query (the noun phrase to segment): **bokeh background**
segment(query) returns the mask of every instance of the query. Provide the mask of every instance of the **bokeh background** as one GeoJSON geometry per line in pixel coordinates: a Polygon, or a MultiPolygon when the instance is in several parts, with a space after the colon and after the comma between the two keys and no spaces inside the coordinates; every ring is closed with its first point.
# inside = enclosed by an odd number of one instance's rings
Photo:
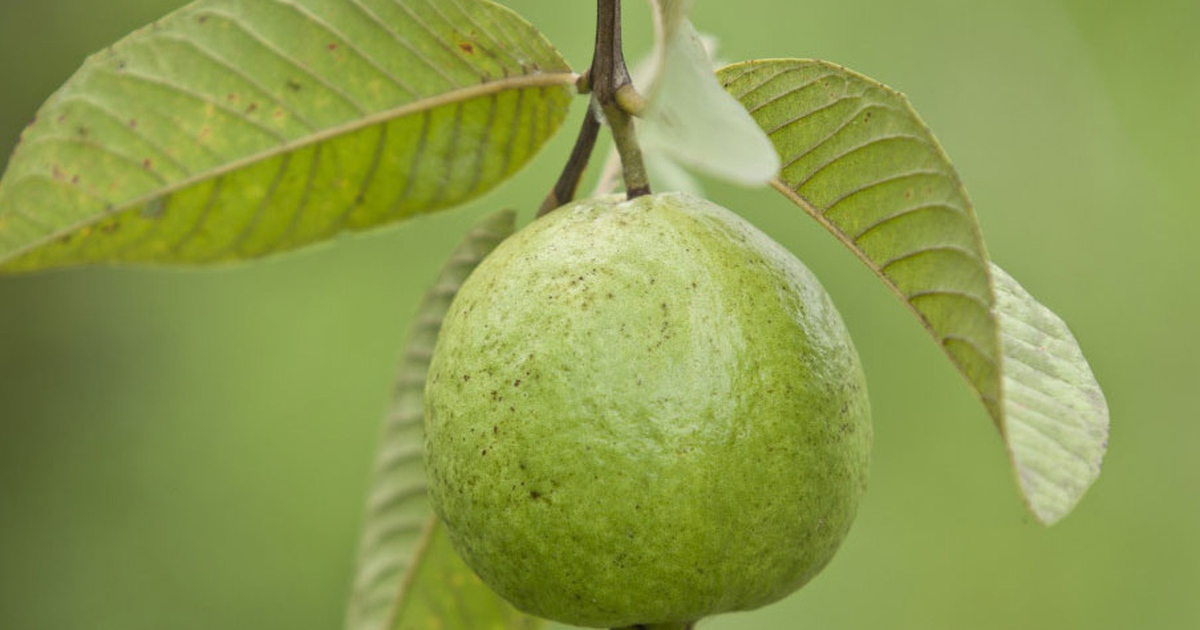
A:
{"type": "MultiPolygon", "coordinates": [[[[908,313],[855,258],[774,193],[710,185],[714,199],[745,214],[808,262],[834,294],[857,341],[870,382],[877,431],[872,484],[853,532],[834,563],[804,590],[774,607],[709,621],[707,629],[1191,629],[1200,627],[1200,424],[1195,402],[1200,372],[1200,246],[1200,124],[1200,4],[1192,0],[837,0],[699,0],[697,26],[720,37],[724,58],[818,57],[844,64],[906,92],[944,144],[972,193],[993,257],[1071,324],[1109,398],[1114,425],[1104,474],[1075,513],[1053,529],[1039,526],[1022,510],[998,435],[966,386],[908,313]]],[[[0,278],[0,628],[36,630],[337,629],[342,619],[374,443],[403,336],[423,290],[467,224],[498,206],[531,211],[553,181],[583,108],[538,161],[507,186],[470,206],[292,256],[221,271],[194,272],[97,269],[0,278]]],[[[177,0],[0,0],[0,156],[6,155],[39,104],[90,53],[182,3],[177,0]]],[[[592,3],[514,0],[508,3],[542,28],[579,69],[589,61],[592,3]]],[[[626,8],[630,55],[649,44],[648,12],[635,0],[626,8]]]]}

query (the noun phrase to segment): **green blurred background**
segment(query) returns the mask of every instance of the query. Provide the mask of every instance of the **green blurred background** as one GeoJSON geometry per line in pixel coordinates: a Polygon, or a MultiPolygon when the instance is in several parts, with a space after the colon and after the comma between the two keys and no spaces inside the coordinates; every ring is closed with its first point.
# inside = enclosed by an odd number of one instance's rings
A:
{"type": "MultiPolygon", "coordinates": [[[[717,618],[704,628],[824,629],[1199,628],[1200,619],[1200,477],[1194,452],[1200,440],[1194,397],[1200,372],[1197,234],[1199,230],[1200,3],[1193,0],[938,0],[698,1],[695,22],[721,38],[723,58],[818,57],[844,64],[906,92],[957,163],[973,197],[994,258],[1072,325],[1110,401],[1114,427],[1104,474],[1073,516],[1048,530],[1023,513],[998,435],[965,385],[906,310],[842,247],[774,193],[711,185],[715,200],[740,211],[803,257],[833,293],[857,340],[870,381],[877,429],[871,488],[846,546],[825,573],[794,597],[760,611],[717,618]]],[[[0,629],[333,629],[341,624],[374,442],[404,332],[422,291],[466,225],[495,207],[533,208],[552,182],[583,108],[538,161],[507,186],[471,206],[304,253],[224,271],[87,270],[0,278],[0,629]]],[[[6,155],[40,102],[92,52],[182,3],[177,0],[0,0],[0,155],[6,155]]],[[[546,31],[578,68],[589,60],[592,3],[515,0],[508,3],[546,31]]],[[[631,55],[648,44],[648,14],[642,3],[630,2],[626,17],[631,55]]]]}

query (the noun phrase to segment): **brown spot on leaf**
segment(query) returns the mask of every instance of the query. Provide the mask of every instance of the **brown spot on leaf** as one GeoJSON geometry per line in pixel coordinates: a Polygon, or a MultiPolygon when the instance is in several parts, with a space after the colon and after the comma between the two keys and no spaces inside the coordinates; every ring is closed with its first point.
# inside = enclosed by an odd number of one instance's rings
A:
{"type": "Polygon", "coordinates": [[[151,170],[153,168],[153,164],[151,160],[152,159],[147,158],[143,160],[142,164],[143,168],[147,170],[151,170]]]}
{"type": "Polygon", "coordinates": [[[338,43],[329,43],[327,46],[327,50],[333,52],[331,51],[336,51],[338,47],[338,43]]]}
{"type": "Polygon", "coordinates": [[[474,46],[469,42],[461,42],[457,45],[462,51],[468,54],[474,54],[475,52],[474,46]]]}

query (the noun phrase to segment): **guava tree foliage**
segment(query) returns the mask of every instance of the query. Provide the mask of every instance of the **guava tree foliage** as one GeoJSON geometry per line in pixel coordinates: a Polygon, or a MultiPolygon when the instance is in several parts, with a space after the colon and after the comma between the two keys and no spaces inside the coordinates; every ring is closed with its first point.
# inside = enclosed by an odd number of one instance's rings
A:
{"type": "MultiPolygon", "coordinates": [[[[651,0],[659,38],[635,86],[621,51],[619,0],[599,0],[596,55],[590,68],[574,70],[533,26],[507,8],[487,0],[197,0],[94,55],[44,104],[19,141],[0,184],[0,271],[12,273],[95,264],[197,265],[251,260],[462,204],[498,186],[520,169],[562,125],[571,106],[590,106],[575,147],[541,209],[545,213],[573,198],[598,137],[606,126],[615,141],[613,164],[629,196],[689,185],[688,169],[749,185],[768,185],[837,238],[906,304],[979,396],[1006,444],[1020,491],[1032,515],[1049,526],[1070,512],[1099,473],[1108,434],[1108,410],[1102,393],[1067,326],[990,260],[968,195],[942,147],[899,92],[828,62],[796,59],[753,60],[714,70],[702,40],[689,21],[687,0],[651,0]]],[[[346,630],[413,628],[524,628],[543,623],[514,610],[484,587],[455,555],[428,504],[421,461],[422,403],[426,369],[442,317],[467,274],[516,227],[512,212],[480,221],[452,255],[417,316],[380,446],[346,630]]]]}

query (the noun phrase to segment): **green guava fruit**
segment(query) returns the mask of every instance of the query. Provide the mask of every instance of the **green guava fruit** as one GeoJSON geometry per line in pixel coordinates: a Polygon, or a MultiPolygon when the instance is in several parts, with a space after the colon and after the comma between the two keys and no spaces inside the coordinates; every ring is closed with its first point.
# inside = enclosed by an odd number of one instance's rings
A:
{"type": "Polygon", "coordinates": [[[432,502],[461,558],[494,590],[526,613],[579,626],[614,628],[637,626],[681,627],[715,613],[753,609],[778,600],[806,583],[827,564],[846,535],[866,486],[871,432],[866,386],[856,351],[837,311],[816,278],[795,257],[740,217],[718,206],[686,194],[659,194],[627,201],[611,197],[582,201],[554,211],[502,243],[470,276],[453,302],[440,332],[426,384],[426,463],[432,502]]]}

